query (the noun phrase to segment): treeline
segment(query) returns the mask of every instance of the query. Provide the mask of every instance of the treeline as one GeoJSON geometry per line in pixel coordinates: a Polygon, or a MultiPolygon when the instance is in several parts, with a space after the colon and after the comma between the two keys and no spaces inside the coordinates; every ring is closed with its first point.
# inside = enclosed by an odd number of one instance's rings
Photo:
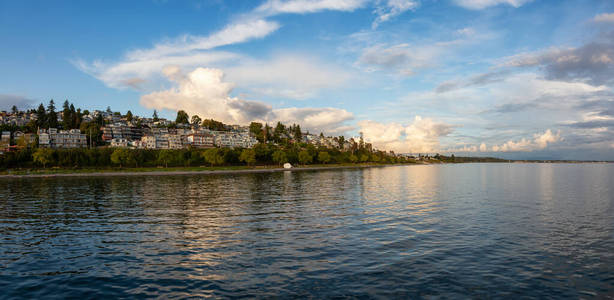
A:
{"type": "Polygon", "coordinates": [[[447,156],[438,154],[432,157],[442,162],[451,163],[459,163],[482,162],[506,162],[509,160],[504,159],[489,157],[457,157],[454,155],[447,156]]]}
{"type": "Polygon", "coordinates": [[[281,165],[288,162],[294,165],[324,164],[335,163],[363,163],[367,162],[382,163],[400,163],[411,162],[405,158],[393,156],[381,151],[370,152],[365,149],[354,151],[343,151],[310,145],[283,147],[272,144],[258,144],[250,149],[226,148],[161,150],[117,148],[102,147],[97,148],[53,149],[43,148],[23,149],[0,156],[0,168],[4,169],[15,168],[37,168],[41,167],[84,168],[93,167],[100,168],[123,167],[184,167],[207,166],[260,165],[281,165]]]}

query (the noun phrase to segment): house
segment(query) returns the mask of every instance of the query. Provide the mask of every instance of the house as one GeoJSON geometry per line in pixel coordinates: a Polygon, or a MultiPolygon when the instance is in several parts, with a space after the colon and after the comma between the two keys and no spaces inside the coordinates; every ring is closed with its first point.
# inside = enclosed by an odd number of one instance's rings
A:
{"type": "Polygon", "coordinates": [[[168,148],[171,149],[182,149],[184,146],[182,139],[182,136],[177,134],[169,134],[167,135],[168,143],[168,148]]]}
{"type": "Polygon", "coordinates": [[[187,144],[191,145],[192,147],[199,148],[211,148],[215,146],[214,141],[214,137],[212,134],[202,133],[194,133],[187,135],[187,144]]]}
{"type": "Polygon", "coordinates": [[[16,131],[13,135],[14,140],[16,144],[21,145],[19,144],[26,146],[32,145],[36,143],[36,135],[34,134],[28,133],[24,133],[20,131],[16,131]]]}
{"type": "Polygon", "coordinates": [[[39,147],[46,148],[51,148],[55,149],[60,148],[72,148],[87,147],[87,136],[83,134],[77,129],[67,130],[69,131],[63,130],[58,131],[56,128],[50,128],[47,130],[43,129],[39,130],[39,147]]]}
{"type": "Polygon", "coordinates": [[[9,131],[2,131],[0,139],[0,148],[5,149],[9,147],[10,145],[11,136],[11,132],[9,131]]]}
{"type": "Polygon", "coordinates": [[[125,148],[129,146],[129,142],[128,139],[124,138],[113,138],[111,141],[111,147],[121,147],[125,148]]]}

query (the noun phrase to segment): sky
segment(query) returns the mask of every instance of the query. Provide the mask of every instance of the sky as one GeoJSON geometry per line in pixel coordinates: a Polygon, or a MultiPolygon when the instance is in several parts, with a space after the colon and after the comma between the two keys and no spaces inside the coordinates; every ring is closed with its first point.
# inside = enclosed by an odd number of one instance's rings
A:
{"type": "Polygon", "coordinates": [[[31,108],[53,99],[60,104],[66,99],[85,109],[105,109],[151,116],[154,110],[172,120],[179,110],[232,124],[247,124],[251,121],[297,123],[313,134],[363,136],[377,148],[402,153],[434,153],[526,159],[614,160],[614,1],[476,0],[214,0],[56,1],[0,0],[0,108],[31,108]]]}

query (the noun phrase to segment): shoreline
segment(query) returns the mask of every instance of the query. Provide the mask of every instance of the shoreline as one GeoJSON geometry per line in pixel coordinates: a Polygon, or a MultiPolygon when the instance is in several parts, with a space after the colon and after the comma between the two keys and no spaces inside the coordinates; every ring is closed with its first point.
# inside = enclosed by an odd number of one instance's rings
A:
{"type": "Polygon", "coordinates": [[[324,166],[302,167],[293,167],[290,169],[285,169],[280,167],[274,168],[255,168],[219,170],[187,170],[165,171],[120,171],[98,172],[51,173],[45,174],[1,174],[0,179],[17,178],[38,178],[61,177],[105,177],[128,176],[154,176],[177,175],[216,175],[239,174],[262,173],[269,173],[289,171],[289,172],[302,171],[316,171],[323,170],[346,169],[356,169],[380,167],[402,166],[409,165],[422,165],[413,163],[411,164],[392,164],[370,165],[340,165],[324,166]]]}
{"type": "MultiPolygon", "coordinates": [[[[150,168],[127,170],[109,170],[88,172],[48,173],[22,174],[0,174],[0,179],[31,178],[71,177],[106,177],[129,176],[154,176],[177,175],[218,175],[239,174],[262,173],[309,171],[344,169],[357,169],[383,167],[422,165],[455,164],[476,163],[519,164],[530,163],[576,164],[574,163],[589,164],[614,163],[614,162],[581,161],[511,161],[509,162],[481,162],[447,163],[437,162],[439,163],[422,162],[391,164],[368,164],[346,165],[326,165],[295,167],[288,169],[281,167],[269,167],[271,166],[231,169],[206,169],[209,167],[203,167],[203,170],[181,170],[181,167],[176,170],[166,170],[163,168],[159,170],[149,170],[150,168]]],[[[67,169],[57,169],[61,171],[67,169]]]]}

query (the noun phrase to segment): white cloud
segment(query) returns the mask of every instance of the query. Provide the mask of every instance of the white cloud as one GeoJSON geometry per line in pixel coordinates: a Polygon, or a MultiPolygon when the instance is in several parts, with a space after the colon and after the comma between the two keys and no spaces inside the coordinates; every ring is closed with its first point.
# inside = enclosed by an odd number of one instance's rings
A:
{"type": "Polygon", "coordinates": [[[539,67],[543,71],[546,78],[555,80],[584,82],[596,85],[601,84],[614,84],[614,41],[613,43],[614,32],[607,33],[602,33],[587,43],[578,47],[554,47],[538,51],[518,54],[504,59],[502,66],[506,67],[529,68],[539,67]]]}
{"type": "Polygon", "coordinates": [[[261,19],[255,19],[237,23],[231,24],[219,31],[206,36],[199,36],[185,35],[171,42],[161,43],[157,44],[151,49],[141,49],[128,52],[126,56],[126,60],[133,61],[148,60],[158,58],[163,58],[170,55],[185,54],[190,55],[192,51],[203,50],[210,50],[222,46],[240,43],[255,39],[264,37],[277,30],[280,26],[278,23],[261,19]]]}
{"type": "Polygon", "coordinates": [[[251,60],[236,66],[224,69],[229,79],[237,84],[247,88],[252,92],[261,95],[275,96],[296,99],[304,99],[314,96],[319,90],[331,88],[340,86],[346,83],[352,77],[347,71],[329,64],[326,64],[314,58],[292,54],[281,54],[269,60],[251,60]]]}
{"type": "Polygon", "coordinates": [[[372,24],[373,29],[377,28],[380,24],[389,20],[403,13],[408,10],[412,10],[416,8],[419,4],[416,0],[388,0],[383,4],[379,3],[376,7],[374,12],[377,16],[377,17],[372,24]]]}
{"type": "Polygon", "coordinates": [[[344,123],[353,118],[353,114],[343,109],[331,108],[288,108],[274,109],[269,105],[263,102],[245,100],[229,96],[234,85],[223,80],[224,74],[220,69],[198,68],[187,74],[183,74],[177,66],[171,66],[164,69],[165,76],[176,85],[170,89],[151,93],[142,96],[140,101],[143,106],[160,110],[167,109],[176,111],[182,109],[191,115],[197,114],[202,118],[212,118],[229,124],[247,124],[252,121],[298,123],[306,129],[316,132],[337,133],[347,128],[344,123]]]}
{"type": "Polygon", "coordinates": [[[456,4],[465,8],[476,10],[484,9],[490,7],[502,4],[506,4],[517,8],[533,0],[455,0],[456,4]]]}
{"type": "Polygon", "coordinates": [[[169,66],[180,66],[186,68],[192,68],[197,66],[210,65],[239,60],[242,56],[228,52],[209,51],[183,55],[169,56],[146,59],[125,60],[115,63],[107,63],[100,61],[95,61],[90,64],[80,60],[74,61],[73,64],[82,71],[100,80],[110,87],[120,89],[127,88],[144,89],[148,82],[156,79],[161,76],[164,69],[169,66]]]}
{"type": "Polygon", "coordinates": [[[367,1],[363,0],[291,0],[287,1],[275,0],[269,0],[255,9],[254,13],[259,14],[257,13],[263,14],[268,16],[286,13],[293,13],[298,14],[313,13],[326,10],[347,11],[352,11],[365,5],[367,1]]]}
{"type": "Polygon", "coordinates": [[[510,140],[501,145],[496,145],[492,146],[492,151],[497,152],[526,152],[545,149],[549,144],[555,143],[561,141],[560,131],[555,134],[548,128],[544,133],[540,134],[534,134],[532,139],[523,138],[517,141],[510,140]]]}
{"type": "Polygon", "coordinates": [[[423,118],[417,115],[410,125],[404,125],[397,123],[381,123],[369,120],[357,122],[366,141],[372,143],[376,148],[390,150],[401,153],[437,152],[440,147],[440,138],[451,133],[453,126],[445,123],[437,122],[430,118],[423,118]]]}
{"type": "Polygon", "coordinates": [[[481,143],[479,147],[479,151],[481,152],[485,152],[487,151],[487,147],[485,143],[481,143]]]}
{"type": "Polygon", "coordinates": [[[594,18],[594,21],[597,22],[614,22],[614,13],[603,13],[598,15],[597,14],[594,18]]]}
{"type": "Polygon", "coordinates": [[[261,95],[270,95],[301,99],[311,97],[320,89],[335,86],[348,79],[347,73],[338,68],[294,55],[287,55],[268,61],[257,61],[240,54],[224,51],[215,51],[218,47],[246,42],[251,40],[265,37],[276,31],[281,25],[274,21],[266,19],[271,16],[287,13],[313,13],[325,10],[352,11],[365,5],[369,1],[363,0],[296,0],[286,1],[272,0],[264,3],[252,11],[242,15],[234,22],[208,35],[184,35],[169,41],[157,43],[151,48],[133,50],[126,53],[123,58],[115,62],[105,62],[98,60],[89,63],[78,59],[73,61],[74,65],[82,71],[104,82],[107,86],[120,89],[129,88],[144,91],[149,91],[160,86],[160,80],[163,80],[162,70],[169,66],[179,66],[185,69],[193,69],[199,67],[222,68],[226,69],[229,77],[240,86],[246,85],[251,92],[261,95]],[[272,72],[262,72],[256,68],[267,69],[272,72]]]}
{"type": "Polygon", "coordinates": [[[371,47],[365,48],[358,61],[360,65],[366,66],[367,71],[393,70],[402,75],[409,76],[414,74],[417,70],[427,68],[434,65],[437,57],[444,51],[444,48],[434,46],[412,47],[407,44],[399,44],[392,46],[376,45],[371,47]]]}

